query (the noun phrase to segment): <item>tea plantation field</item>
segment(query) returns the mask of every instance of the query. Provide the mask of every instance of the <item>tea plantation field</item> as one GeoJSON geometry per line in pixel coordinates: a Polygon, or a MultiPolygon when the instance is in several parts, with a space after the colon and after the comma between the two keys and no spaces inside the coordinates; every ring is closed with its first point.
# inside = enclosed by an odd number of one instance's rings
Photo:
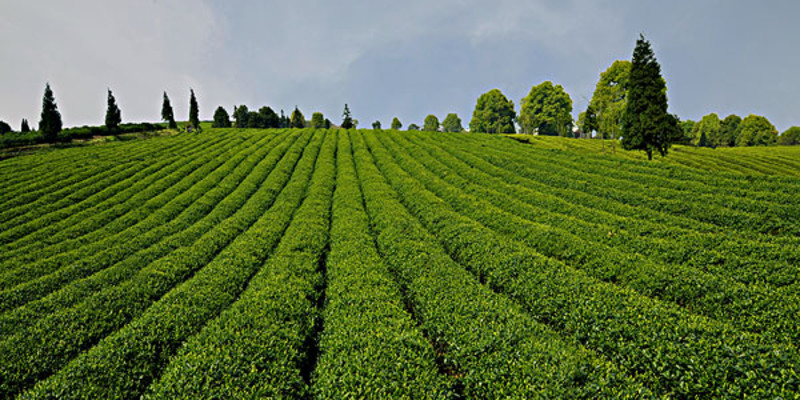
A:
{"type": "Polygon", "coordinates": [[[489,135],[378,131],[209,129],[204,132],[67,149],[0,160],[0,398],[168,399],[293,398],[305,399],[618,398],[799,398],[800,386],[800,160],[784,149],[739,150],[714,157],[698,151],[688,162],[648,162],[575,150],[568,146],[598,146],[590,141],[520,143],[509,138],[489,135]]]}

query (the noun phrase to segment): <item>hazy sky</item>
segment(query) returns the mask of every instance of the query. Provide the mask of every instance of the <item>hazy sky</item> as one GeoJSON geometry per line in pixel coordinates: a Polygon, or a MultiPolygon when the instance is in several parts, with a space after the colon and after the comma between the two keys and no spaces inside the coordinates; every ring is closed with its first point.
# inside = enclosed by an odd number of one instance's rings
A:
{"type": "Polygon", "coordinates": [[[679,0],[567,1],[496,0],[314,1],[74,0],[64,1],[0,0],[0,117],[18,130],[21,117],[38,126],[44,84],[50,81],[66,126],[103,123],[107,88],[113,89],[125,121],[158,121],[163,90],[169,93],[178,119],[187,119],[189,87],[197,93],[202,119],[210,119],[218,104],[232,111],[233,104],[247,104],[251,109],[266,105],[289,112],[297,105],[308,117],[316,110],[338,123],[345,102],[364,128],[379,119],[386,127],[395,115],[405,124],[422,124],[425,115],[457,112],[467,126],[478,95],[497,87],[518,105],[533,85],[549,80],[563,85],[573,100],[575,115],[584,109],[601,72],[617,59],[630,59],[638,33],[645,33],[653,46],[667,83],[670,110],[684,119],[698,119],[709,112],[766,115],[780,131],[800,123],[800,23],[800,1],[679,0]]]}

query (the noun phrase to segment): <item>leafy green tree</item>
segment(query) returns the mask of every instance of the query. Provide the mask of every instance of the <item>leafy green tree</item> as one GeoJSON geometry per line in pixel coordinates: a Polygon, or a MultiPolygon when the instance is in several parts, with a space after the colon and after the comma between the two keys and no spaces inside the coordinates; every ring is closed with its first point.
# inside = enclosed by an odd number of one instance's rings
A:
{"type": "Polygon", "coordinates": [[[711,113],[702,117],[700,121],[695,124],[693,128],[693,144],[702,147],[716,147],[721,144],[721,122],[716,113],[711,113]],[[703,139],[703,144],[701,144],[701,136],[703,139]]]}
{"type": "Polygon", "coordinates": [[[121,111],[117,105],[114,97],[111,90],[109,88],[107,91],[107,108],[105,118],[105,124],[106,128],[110,131],[117,131],[121,122],[121,111]]]}
{"type": "Polygon", "coordinates": [[[696,124],[696,122],[692,120],[689,119],[681,121],[680,125],[683,132],[683,135],[679,143],[682,144],[689,145],[693,144],[694,140],[694,127],[696,124]]]}
{"type": "Polygon", "coordinates": [[[259,118],[256,119],[259,123],[258,128],[266,129],[273,128],[277,128],[281,127],[282,123],[280,118],[276,112],[268,106],[262,106],[258,111],[259,118]]]}
{"type": "Polygon", "coordinates": [[[39,130],[46,141],[55,141],[62,129],[62,124],[61,115],[57,108],[54,95],[48,82],[46,86],[43,98],[41,117],[39,124],[39,130]]]}
{"type": "Polygon", "coordinates": [[[396,117],[394,117],[391,123],[391,129],[394,130],[400,130],[402,127],[403,126],[399,119],[396,117]]]}
{"type": "Polygon", "coordinates": [[[189,118],[189,122],[191,126],[195,129],[199,129],[200,125],[199,116],[199,112],[198,103],[195,96],[193,89],[190,89],[190,97],[189,118]]]}
{"type": "Polygon", "coordinates": [[[314,112],[312,115],[310,123],[310,127],[316,129],[320,129],[325,128],[325,122],[323,114],[320,112],[314,112]]]}
{"type": "Polygon", "coordinates": [[[420,131],[420,127],[416,124],[413,123],[409,125],[407,129],[409,131],[420,131]]]}
{"type": "Polygon", "coordinates": [[[617,60],[605,71],[601,75],[589,104],[595,112],[597,123],[596,130],[601,138],[618,138],[620,135],[622,118],[625,110],[627,100],[629,85],[631,65],[631,61],[625,61],[617,60]]]}
{"type": "Polygon", "coordinates": [[[738,116],[734,114],[731,114],[721,121],[721,135],[722,139],[721,143],[726,146],[732,147],[736,145],[740,130],[740,126],[742,119],[738,116]]]}
{"type": "Polygon", "coordinates": [[[628,150],[644,150],[651,161],[654,150],[658,151],[662,156],[666,155],[671,144],[680,140],[683,133],[677,117],[668,113],[668,108],[665,82],[660,73],[660,68],[650,44],[641,34],[634,50],[629,80],[629,88],[625,111],[622,120],[623,147],[628,150]]]}
{"type": "Polygon", "coordinates": [[[443,132],[452,132],[450,133],[462,132],[464,129],[462,125],[462,121],[461,120],[456,113],[449,113],[442,122],[442,128],[443,132]]]}
{"type": "Polygon", "coordinates": [[[235,121],[234,126],[237,128],[247,128],[249,125],[248,121],[249,115],[249,111],[247,105],[243,105],[239,106],[234,106],[233,117],[235,121]]]}
{"type": "Polygon", "coordinates": [[[381,122],[378,120],[377,120],[373,122],[372,125],[373,130],[381,130],[381,122]]]}
{"type": "Polygon", "coordinates": [[[424,120],[423,129],[424,131],[437,132],[439,131],[440,124],[438,118],[434,115],[431,114],[426,116],[424,120]]]}
{"type": "Polygon", "coordinates": [[[800,127],[794,126],[788,129],[781,134],[777,140],[777,144],[782,145],[800,145],[800,127]]]}
{"type": "Polygon", "coordinates": [[[25,133],[30,132],[31,130],[29,126],[28,120],[23,118],[21,123],[21,127],[20,132],[25,133]]]}
{"type": "Polygon", "coordinates": [[[345,104],[343,114],[343,121],[341,125],[341,128],[346,129],[352,129],[355,127],[349,107],[347,104],[345,104]]]}
{"type": "Polygon", "coordinates": [[[479,97],[470,122],[470,132],[496,133],[515,133],[515,129],[514,122],[516,118],[513,102],[506,98],[499,89],[493,89],[488,92],[483,94],[479,97]]]}
{"type": "Polygon", "coordinates": [[[585,111],[579,115],[578,126],[581,131],[585,134],[587,138],[591,138],[593,132],[598,131],[598,127],[597,114],[592,104],[589,102],[585,111]]]}
{"type": "Polygon", "coordinates": [[[770,123],[766,117],[751,114],[743,119],[740,125],[740,131],[737,140],[737,146],[746,146],[773,145],[777,143],[778,132],[774,125],[770,123]]]}
{"type": "Polygon", "coordinates": [[[232,124],[231,125],[230,117],[228,113],[222,106],[218,106],[218,107],[215,111],[213,118],[213,122],[212,127],[217,128],[230,128],[232,124]]]}
{"type": "Polygon", "coordinates": [[[10,125],[4,121],[0,120],[0,135],[5,134],[12,131],[12,129],[10,125]]]}
{"type": "Polygon", "coordinates": [[[561,85],[554,85],[549,80],[532,87],[528,95],[522,99],[521,108],[518,119],[522,132],[530,134],[537,133],[542,135],[557,136],[570,136],[572,120],[572,101],[561,85]]]}
{"type": "Polygon", "coordinates": [[[297,105],[291,115],[290,122],[290,127],[293,128],[304,128],[305,126],[305,118],[304,116],[298,108],[297,105]]]}
{"type": "Polygon", "coordinates": [[[177,125],[175,121],[173,109],[169,98],[165,90],[163,96],[162,107],[161,114],[162,120],[168,123],[168,129],[177,129],[177,125]]]}

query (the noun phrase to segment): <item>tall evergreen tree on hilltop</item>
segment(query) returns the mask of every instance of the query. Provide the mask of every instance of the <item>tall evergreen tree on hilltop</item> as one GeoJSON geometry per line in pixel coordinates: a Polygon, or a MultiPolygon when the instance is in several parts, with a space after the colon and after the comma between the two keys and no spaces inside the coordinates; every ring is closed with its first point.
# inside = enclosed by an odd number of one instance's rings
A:
{"type": "Polygon", "coordinates": [[[198,104],[193,89],[190,89],[190,99],[189,118],[189,122],[193,129],[198,130],[200,125],[199,118],[199,113],[198,104]]]}
{"type": "Polygon", "coordinates": [[[343,115],[343,121],[341,127],[341,128],[346,129],[350,129],[354,128],[354,124],[351,113],[347,104],[346,103],[344,108],[343,115]]]}
{"type": "Polygon", "coordinates": [[[106,128],[110,131],[116,131],[121,123],[121,111],[117,105],[114,97],[112,92],[109,88],[107,91],[107,108],[105,118],[105,122],[106,128]]]}
{"type": "Polygon", "coordinates": [[[41,119],[39,123],[39,129],[46,141],[55,141],[62,129],[62,124],[61,115],[57,108],[54,96],[48,82],[44,92],[41,115],[41,119]]]}
{"type": "Polygon", "coordinates": [[[666,84],[661,76],[660,68],[649,42],[645,38],[642,34],[636,43],[631,66],[628,97],[624,115],[622,119],[622,144],[625,149],[632,150],[642,150],[646,152],[650,161],[654,151],[658,151],[662,156],[666,155],[671,144],[680,140],[682,133],[677,117],[668,113],[667,108],[666,84]]]}
{"type": "Polygon", "coordinates": [[[177,125],[174,118],[173,107],[172,109],[171,102],[165,90],[163,96],[162,108],[161,113],[162,120],[168,123],[169,129],[177,129],[177,125]]]}
{"type": "Polygon", "coordinates": [[[23,118],[21,123],[21,127],[20,132],[25,133],[30,132],[30,130],[31,130],[29,125],[28,120],[23,118]]]}
{"type": "Polygon", "coordinates": [[[305,128],[305,120],[304,116],[301,112],[297,106],[296,106],[294,110],[291,115],[289,127],[294,128],[305,128]]]}

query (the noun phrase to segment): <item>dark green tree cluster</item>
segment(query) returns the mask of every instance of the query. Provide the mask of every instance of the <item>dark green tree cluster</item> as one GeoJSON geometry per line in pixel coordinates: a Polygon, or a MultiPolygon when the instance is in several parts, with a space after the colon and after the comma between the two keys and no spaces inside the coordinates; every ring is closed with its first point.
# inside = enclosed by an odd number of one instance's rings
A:
{"type": "Polygon", "coordinates": [[[777,143],[778,132],[774,125],[772,125],[766,117],[751,114],[741,121],[736,139],[736,146],[743,146],[772,145],[777,143]]]}
{"type": "Polygon", "coordinates": [[[289,126],[291,128],[305,128],[305,118],[304,116],[297,106],[296,106],[291,115],[289,126]]]}
{"type": "Polygon", "coordinates": [[[572,118],[572,100],[561,85],[554,85],[549,80],[538,85],[533,86],[528,95],[521,100],[521,108],[518,119],[522,133],[555,136],[571,136],[572,118]]]}
{"type": "Polygon", "coordinates": [[[438,119],[435,115],[430,114],[425,117],[423,125],[423,130],[425,131],[434,132],[438,132],[440,127],[440,123],[438,119]]]}
{"type": "Polygon", "coordinates": [[[230,128],[232,125],[229,114],[222,106],[218,106],[214,113],[212,127],[217,128],[230,128]]]}
{"type": "Polygon", "coordinates": [[[442,131],[452,133],[462,132],[464,129],[462,125],[462,121],[461,120],[456,113],[449,113],[442,122],[442,131]]]}
{"type": "Polygon", "coordinates": [[[105,118],[105,126],[109,132],[114,132],[118,131],[121,120],[121,111],[117,105],[114,97],[112,92],[109,88],[107,91],[107,108],[105,118]]]}
{"type": "Polygon", "coordinates": [[[479,97],[470,122],[470,132],[495,133],[516,133],[515,124],[516,115],[513,102],[505,97],[499,89],[493,89],[488,92],[483,94],[479,97]]]}
{"type": "Polygon", "coordinates": [[[281,118],[270,106],[263,106],[257,111],[250,111],[246,105],[242,105],[240,106],[234,106],[233,118],[234,120],[234,127],[239,128],[261,129],[280,128],[282,123],[281,118]]]}
{"type": "Polygon", "coordinates": [[[394,117],[391,123],[391,129],[394,130],[400,130],[402,127],[403,126],[400,120],[396,117],[394,117]]]}
{"type": "Polygon", "coordinates": [[[689,143],[700,147],[721,147],[768,145],[776,144],[778,139],[777,129],[773,126],[765,116],[751,115],[743,119],[735,114],[728,115],[725,119],[720,120],[716,113],[710,113],[692,125],[689,143]]]}
{"type": "Polygon", "coordinates": [[[174,115],[173,109],[169,98],[165,90],[164,92],[162,104],[161,115],[162,121],[168,122],[168,129],[177,129],[177,124],[175,120],[174,115]]]}
{"type": "Polygon", "coordinates": [[[49,83],[47,83],[43,98],[41,117],[39,124],[39,129],[45,141],[52,142],[58,139],[58,135],[62,129],[62,121],[60,112],[58,110],[53,93],[50,87],[49,83]]]}
{"type": "Polygon", "coordinates": [[[680,140],[683,135],[678,118],[668,113],[668,108],[665,82],[661,76],[660,66],[648,41],[641,34],[634,50],[629,80],[629,87],[625,111],[622,120],[622,144],[625,149],[632,150],[643,150],[651,161],[654,152],[666,155],[671,144],[680,140]]]}
{"type": "Polygon", "coordinates": [[[12,129],[10,125],[4,121],[0,120],[0,135],[12,132],[12,129]]]}
{"type": "Polygon", "coordinates": [[[26,133],[31,131],[28,120],[24,118],[23,117],[21,124],[20,132],[22,133],[26,133]]]}

